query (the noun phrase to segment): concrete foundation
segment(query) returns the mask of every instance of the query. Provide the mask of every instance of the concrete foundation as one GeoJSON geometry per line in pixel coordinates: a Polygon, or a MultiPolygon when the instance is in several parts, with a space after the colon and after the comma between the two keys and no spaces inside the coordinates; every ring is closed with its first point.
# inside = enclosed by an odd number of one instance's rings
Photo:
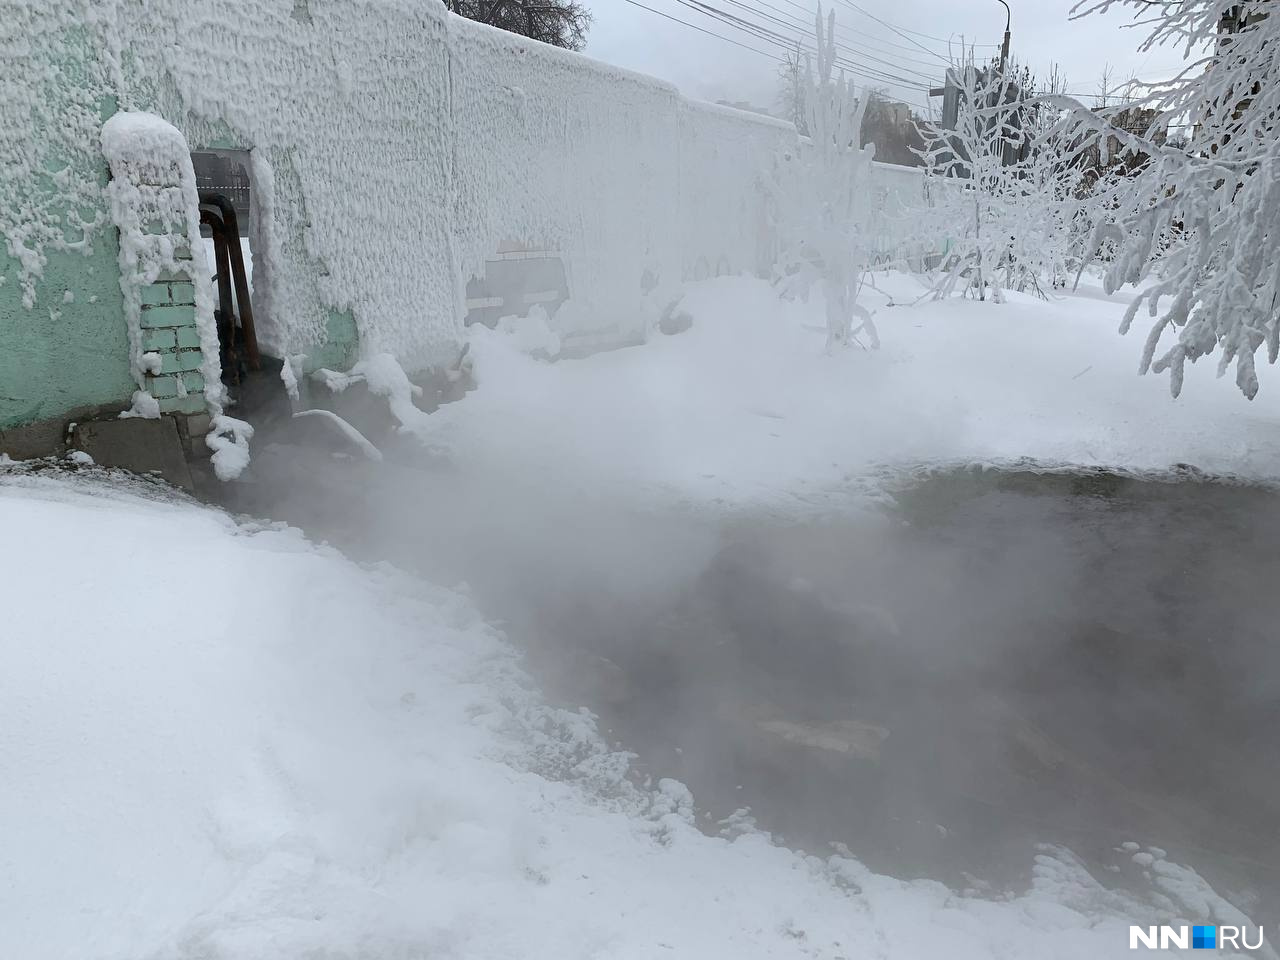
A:
{"type": "MultiPolygon", "coordinates": [[[[225,500],[225,484],[215,478],[205,438],[212,425],[208,412],[164,413],[159,419],[119,418],[119,404],[104,407],[81,407],[60,416],[0,432],[0,453],[17,460],[64,456],[74,450],[86,452],[98,465],[158,476],[171,484],[215,503],[225,500]]],[[[264,356],[263,369],[236,386],[228,414],[251,423],[257,431],[254,444],[277,442],[352,452],[349,442],[321,420],[292,418],[293,410],[318,406],[337,413],[386,454],[411,459],[421,454],[421,446],[400,434],[384,397],[372,395],[362,382],[337,395],[303,377],[299,382],[302,395],[297,403],[290,401],[279,378],[280,361],[264,356]]],[[[461,398],[473,384],[468,375],[458,376],[438,368],[413,377],[424,392],[414,402],[428,414],[441,405],[461,398]]]]}
{"type": "Polygon", "coordinates": [[[195,462],[208,459],[209,453],[202,439],[209,428],[208,414],[169,414],[153,420],[137,418],[120,419],[118,405],[109,408],[89,407],[72,410],[64,417],[45,420],[0,432],[0,453],[17,460],[62,456],[73,450],[85,451],[99,465],[125,469],[138,474],[155,474],[178,487],[191,491],[194,487],[188,460],[195,462]]]}
{"type": "Polygon", "coordinates": [[[72,433],[72,447],[88,454],[101,466],[122,468],[140,474],[157,474],[173,485],[189,490],[195,489],[176,417],[163,416],[153,420],[136,418],[93,421],[78,425],[72,433]]]}

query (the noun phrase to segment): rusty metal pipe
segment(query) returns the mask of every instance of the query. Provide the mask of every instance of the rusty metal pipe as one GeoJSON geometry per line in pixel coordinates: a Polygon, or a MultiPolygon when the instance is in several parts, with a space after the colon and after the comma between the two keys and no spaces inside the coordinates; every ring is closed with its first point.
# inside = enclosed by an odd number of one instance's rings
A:
{"type": "Polygon", "coordinates": [[[201,223],[210,227],[214,245],[215,265],[218,287],[220,307],[225,316],[235,319],[234,301],[232,292],[231,273],[228,245],[224,223],[216,213],[206,210],[201,210],[201,223]]]}
{"type": "MultiPolygon", "coordinates": [[[[225,224],[217,213],[203,208],[200,212],[201,223],[209,227],[213,241],[220,307],[226,331],[226,343],[221,343],[223,326],[219,324],[219,336],[221,352],[220,363],[236,357],[236,315],[233,308],[231,268],[225,224]]],[[[238,382],[238,371],[232,370],[233,377],[238,382]]]]}
{"type": "Polygon", "coordinates": [[[233,205],[225,196],[212,191],[201,191],[199,195],[200,203],[214,207],[221,216],[231,263],[231,274],[235,287],[236,301],[248,364],[254,370],[261,370],[261,362],[253,316],[249,289],[241,245],[237,218],[233,205]]]}

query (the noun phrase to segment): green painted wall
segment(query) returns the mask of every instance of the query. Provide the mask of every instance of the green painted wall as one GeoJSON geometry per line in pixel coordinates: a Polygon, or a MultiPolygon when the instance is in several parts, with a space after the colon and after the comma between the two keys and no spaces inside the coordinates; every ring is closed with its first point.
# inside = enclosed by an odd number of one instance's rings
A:
{"type": "MultiPolygon", "coordinates": [[[[118,246],[113,228],[99,227],[89,250],[44,249],[47,260],[35,285],[35,303],[26,307],[19,265],[0,235],[0,430],[30,422],[58,417],[77,407],[117,404],[125,408],[136,386],[130,374],[130,352],[119,284],[118,246]]],[[[24,199],[64,223],[67,242],[83,240],[83,233],[69,224],[106,215],[106,207],[88,208],[69,198],[64,185],[68,178],[91,184],[106,184],[108,167],[99,153],[88,156],[58,150],[60,130],[50,129],[51,124],[99,124],[116,111],[115,99],[94,88],[93,48],[82,29],[66,27],[62,40],[67,59],[39,92],[51,109],[32,115],[32,135],[47,142],[41,174],[29,183],[16,185],[24,199]]]]}
{"type": "Polygon", "coordinates": [[[131,375],[128,338],[123,313],[115,239],[100,235],[91,255],[51,251],[38,288],[38,300],[30,310],[22,304],[22,292],[16,280],[16,264],[6,253],[0,253],[0,274],[7,278],[0,290],[0,429],[59,416],[77,407],[115,404],[126,408],[136,385],[131,375]]]}
{"type": "Polygon", "coordinates": [[[312,347],[307,353],[305,372],[310,373],[323,368],[335,370],[345,370],[356,364],[358,357],[358,331],[354,316],[350,310],[340,311],[329,309],[326,316],[325,333],[326,339],[324,343],[312,347]]]}

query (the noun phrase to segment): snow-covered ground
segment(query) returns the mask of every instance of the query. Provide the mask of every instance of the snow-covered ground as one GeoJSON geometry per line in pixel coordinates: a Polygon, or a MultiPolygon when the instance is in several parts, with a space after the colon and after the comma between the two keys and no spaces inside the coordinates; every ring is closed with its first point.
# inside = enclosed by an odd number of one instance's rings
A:
{"type": "MultiPolygon", "coordinates": [[[[844,854],[792,852],[749,830],[703,823],[681,785],[636,783],[585,715],[549,707],[524,673],[516,649],[464,593],[437,588],[387,567],[362,567],[284,527],[237,522],[218,511],[79,469],[70,476],[0,466],[0,957],[47,958],[378,958],[931,958],[1128,956],[1128,924],[1169,920],[1234,922],[1239,916],[1190,871],[1140,850],[1153,890],[1110,891],[1065,851],[1044,851],[1030,889],[989,900],[874,874],[844,854]]],[[[1139,342],[1114,336],[1120,306],[1097,297],[879,307],[883,350],[824,356],[818,305],[781,305],[762,283],[739,279],[700,284],[688,293],[689,332],[587,360],[548,364],[521,352],[539,337],[476,333],[477,392],[430,417],[461,481],[486,476],[517,486],[537,474],[575,488],[696,502],[804,508],[847,494],[870,471],[925,462],[1019,458],[1162,469],[1181,461],[1228,474],[1275,477],[1280,460],[1279,384],[1252,405],[1199,369],[1175,403],[1162,379],[1134,377],[1139,342]]],[[[907,300],[912,282],[897,276],[881,284],[907,300]]]]}
{"type": "Polygon", "coordinates": [[[1050,302],[1011,292],[1005,305],[962,300],[912,303],[924,293],[917,282],[902,274],[880,274],[863,301],[875,309],[883,347],[873,353],[851,348],[827,357],[821,304],[781,302],[764,281],[730,277],[692,285],[681,306],[694,318],[691,330],[637,348],[551,365],[519,353],[542,342],[527,329],[515,337],[477,332],[474,349],[481,388],[463,402],[440,410],[438,438],[450,447],[461,469],[544,471],[590,490],[645,489],[698,502],[816,504],[847,492],[850,481],[871,470],[931,462],[1035,459],[1043,462],[1162,470],[1188,463],[1208,472],[1268,480],[1280,476],[1280,375],[1264,366],[1261,393],[1253,403],[1240,396],[1230,376],[1218,380],[1211,359],[1189,368],[1183,396],[1173,400],[1165,376],[1136,376],[1145,328],[1141,315],[1127,338],[1116,334],[1126,299],[1105,297],[1095,281],[1050,302]]]}
{"type": "MultiPolygon", "coordinates": [[[[1154,921],[1159,912],[1128,896],[1106,891],[1066,854],[1042,856],[1031,891],[1001,902],[961,897],[932,882],[904,882],[872,874],[847,857],[805,857],[750,833],[730,839],[696,831],[686,791],[667,781],[650,791],[623,780],[624,758],[606,752],[585,716],[549,709],[528,685],[511,646],[460,594],[427,587],[391,570],[361,568],[289,529],[237,524],[219,511],[84,479],[10,472],[0,477],[0,528],[5,529],[0,686],[0,956],[19,958],[368,958],[939,957],[1099,957],[1127,955],[1129,918],[1154,921]]],[[[1157,862],[1156,872],[1187,905],[1214,900],[1192,874],[1157,862]]]]}

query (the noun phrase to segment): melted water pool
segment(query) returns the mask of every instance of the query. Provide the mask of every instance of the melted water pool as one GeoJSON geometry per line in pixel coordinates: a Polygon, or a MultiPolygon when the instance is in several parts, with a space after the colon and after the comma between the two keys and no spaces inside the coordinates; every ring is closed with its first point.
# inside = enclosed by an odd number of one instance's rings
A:
{"type": "Polygon", "coordinates": [[[1238,906],[1264,922],[1280,910],[1280,495],[1194,475],[1142,478],[1109,472],[967,469],[920,472],[890,485],[892,495],[878,506],[800,517],[632,509],[600,497],[531,495],[517,477],[479,490],[458,475],[362,466],[345,481],[331,469],[300,469],[296,451],[255,456],[255,469],[267,478],[241,507],[297,523],[358,555],[402,563],[445,583],[466,579],[486,615],[502,618],[552,699],[593,709],[617,746],[636,753],[639,775],[682,779],[693,791],[710,831],[742,807],[784,842],[818,853],[839,842],[876,871],[995,894],[1025,885],[1039,844],[1067,847],[1104,880],[1141,885],[1145,867],[1124,842],[1166,850],[1170,859],[1193,867],[1238,906]]]}

